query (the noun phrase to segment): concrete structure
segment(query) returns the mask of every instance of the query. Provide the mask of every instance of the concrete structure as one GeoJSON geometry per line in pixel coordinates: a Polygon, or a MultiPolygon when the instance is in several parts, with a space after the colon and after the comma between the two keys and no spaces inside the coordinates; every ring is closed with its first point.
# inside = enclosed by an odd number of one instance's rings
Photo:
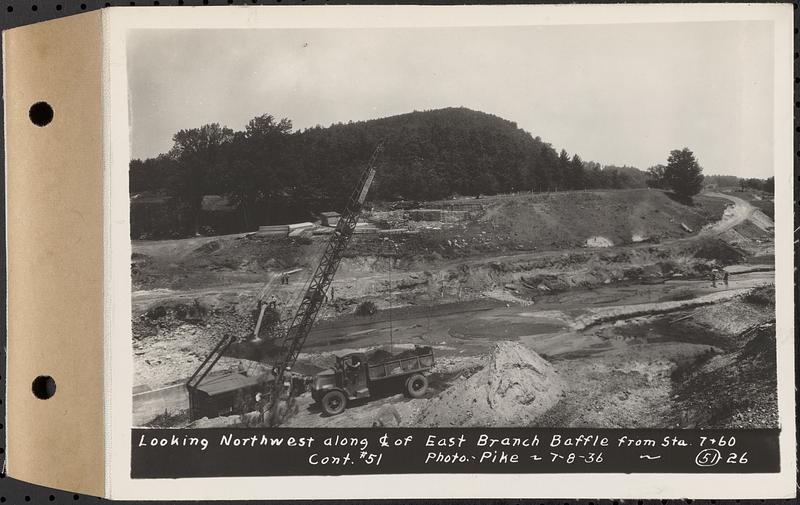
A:
{"type": "Polygon", "coordinates": [[[340,218],[340,214],[338,212],[328,211],[319,213],[322,225],[330,227],[336,227],[340,218]]]}
{"type": "Polygon", "coordinates": [[[288,237],[309,237],[313,234],[313,230],[315,229],[316,225],[310,222],[305,222],[301,223],[288,224],[288,237]]]}

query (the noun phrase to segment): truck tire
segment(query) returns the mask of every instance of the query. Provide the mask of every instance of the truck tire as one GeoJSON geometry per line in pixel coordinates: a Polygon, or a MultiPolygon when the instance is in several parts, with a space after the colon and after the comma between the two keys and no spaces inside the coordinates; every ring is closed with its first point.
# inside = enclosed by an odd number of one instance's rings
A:
{"type": "Polygon", "coordinates": [[[426,393],[428,386],[428,380],[423,374],[414,374],[407,379],[405,384],[407,397],[416,398],[421,398],[426,393]]]}
{"type": "Polygon", "coordinates": [[[339,390],[333,390],[328,392],[322,397],[321,404],[322,409],[327,415],[332,416],[342,413],[346,408],[347,399],[343,392],[339,390]]]}

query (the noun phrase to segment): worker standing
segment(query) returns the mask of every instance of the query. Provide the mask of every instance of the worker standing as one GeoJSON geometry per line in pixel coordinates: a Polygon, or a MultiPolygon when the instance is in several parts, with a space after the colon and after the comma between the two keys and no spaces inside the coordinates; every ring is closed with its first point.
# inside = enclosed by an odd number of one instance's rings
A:
{"type": "Polygon", "coordinates": [[[263,424],[265,416],[265,407],[264,396],[261,392],[257,392],[255,398],[256,404],[256,408],[258,412],[258,420],[259,424],[263,424]]]}
{"type": "Polygon", "coordinates": [[[712,287],[716,287],[716,279],[717,281],[716,275],[716,271],[717,270],[713,269],[710,274],[712,285],[712,287]]]}
{"type": "Polygon", "coordinates": [[[724,271],[723,278],[724,285],[727,287],[729,286],[729,275],[728,271],[724,271]]]}

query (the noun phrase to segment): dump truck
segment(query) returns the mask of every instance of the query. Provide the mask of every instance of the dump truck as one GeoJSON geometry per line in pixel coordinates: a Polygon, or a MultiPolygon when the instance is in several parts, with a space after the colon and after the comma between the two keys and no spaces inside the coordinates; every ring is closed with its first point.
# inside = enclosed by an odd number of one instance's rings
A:
{"type": "Polygon", "coordinates": [[[324,413],[331,416],[342,413],[346,408],[349,401],[368,398],[380,395],[401,392],[412,398],[421,398],[428,389],[428,380],[426,375],[434,365],[433,348],[416,346],[412,351],[405,352],[398,356],[389,356],[381,360],[369,359],[365,353],[352,353],[336,358],[335,367],[318,373],[314,378],[311,390],[312,397],[319,405],[324,413]]]}

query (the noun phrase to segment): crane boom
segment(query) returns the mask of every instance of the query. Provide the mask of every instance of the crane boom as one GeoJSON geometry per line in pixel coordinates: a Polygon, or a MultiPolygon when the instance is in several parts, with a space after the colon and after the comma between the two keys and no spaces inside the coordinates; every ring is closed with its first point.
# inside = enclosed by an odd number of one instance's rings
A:
{"type": "Polygon", "coordinates": [[[377,158],[383,148],[382,140],[377,146],[350,197],[334,231],[331,235],[320,262],[312,276],[307,288],[283,340],[282,349],[274,363],[273,369],[274,381],[273,399],[277,400],[287,369],[293,366],[315,321],[318,313],[326,299],[326,293],[331,283],[345,251],[355,230],[362,207],[375,175],[377,158]]]}

